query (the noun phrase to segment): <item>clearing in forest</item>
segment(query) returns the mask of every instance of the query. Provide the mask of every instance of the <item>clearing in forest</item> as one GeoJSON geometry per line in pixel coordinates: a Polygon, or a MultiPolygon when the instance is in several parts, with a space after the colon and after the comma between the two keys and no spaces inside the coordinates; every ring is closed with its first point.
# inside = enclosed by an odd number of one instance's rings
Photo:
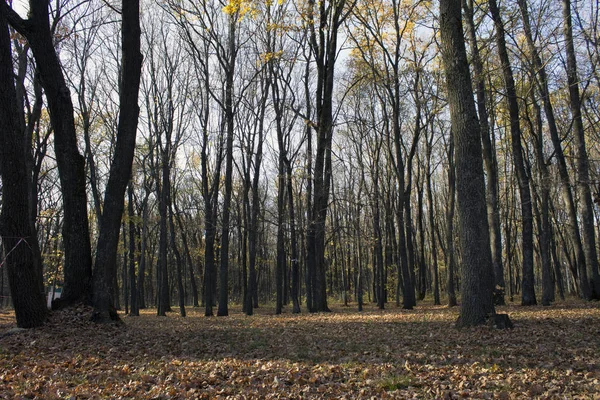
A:
{"type": "Polygon", "coordinates": [[[425,304],[410,312],[391,307],[383,312],[370,306],[362,313],[344,307],[333,307],[334,313],[272,316],[272,309],[263,307],[251,318],[234,309],[230,317],[205,318],[199,311],[190,310],[187,319],[170,312],[167,317],[156,317],[153,310],[143,311],[141,317],[124,317],[122,326],[98,326],[86,320],[90,310],[83,307],[53,313],[47,325],[42,328],[5,334],[14,327],[14,314],[0,313],[0,398],[77,398],[144,398],[148,399],[193,398],[407,398],[563,398],[600,399],[600,309],[598,303],[571,301],[548,307],[501,306],[499,312],[508,312],[515,325],[514,330],[496,330],[490,327],[456,330],[453,325],[459,310],[425,304]]]}

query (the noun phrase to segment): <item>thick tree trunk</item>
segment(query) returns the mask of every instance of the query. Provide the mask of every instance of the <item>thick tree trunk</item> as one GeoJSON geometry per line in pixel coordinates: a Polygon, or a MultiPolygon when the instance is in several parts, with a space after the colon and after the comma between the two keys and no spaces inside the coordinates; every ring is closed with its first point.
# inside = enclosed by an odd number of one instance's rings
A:
{"type": "Polygon", "coordinates": [[[50,30],[48,2],[30,0],[29,20],[23,20],[4,2],[0,2],[0,10],[12,26],[27,39],[32,49],[48,103],[51,123],[54,130],[55,155],[58,168],[63,200],[64,218],[62,233],[65,253],[64,268],[64,286],[61,299],[55,306],[68,305],[83,300],[89,300],[92,271],[92,263],[87,210],[85,163],[84,157],[78,151],[72,101],[53,42],[53,36],[50,30]]]}
{"type": "Polygon", "coordinates": [[[122,73],[119,91],[120,111],[114,157],[112,161],[104,201],[104,207],[101,221],[94,268],[93,287],[94,320],[101,322],[118,319],[114,305],[112,285],[113,279],[116,274],[116,260],[119,235],[119,229],[124,209],[124,196],[131,175],[139,113],[138,98],[142,59],[140,48],[140,35],[139,0],[123,0],[122,11],[122,73]]]}
{"type": "MultiPolygon", "coordinates": [[[[205,239],[205,246],[204,265],[205,269],[204,278],[204,290],[205,316],[213,316],[213,306],[216,289],[215,252],[216,226],[217,213],[218,209],[217,196],[219,190],[220,178],[220,171],[223,158],[222,155],[222,149],[219,149],[213,177],[209,177],[208,166],[208,150],[209,142],[207,129],[203,134],[203,138],[201,158],[202,172],[202,190],[205,207],[204,211],[205,239]],[[209,181],[213,183],[210,186],[209,181]]],[[[203,114],[203,126],[208,127],[208,107],[203,114]]]]}
{"type": "MultiPolygon", "coordinates": [[[[357,249],[355,257],[356,262],[357,278],[356,286],[357,290],[357,298],[358,312],[363,311],[364,298],[363,293],[364,276],[363,269],[363,252],[363,244],[361,238],[360,220],[361,214],[361,205],[357,204],[356,208],[355,223],[355,246],[357,249]]],[[[359,188],[358,198],[360,198],[361,192],[359,188]]]]}
{"type": "Polygon", "coordinates": [[[461,9],[460,0],[440,0],[440,28],[442,44],[442,53],[446,78],[453,133],[456,140],[455,156],[459,223],[459,235],[462,258],[461,278],[462,298],[458,326],[471,326],[485,323],[486,319],[495,312],[492,297],[492,289],[489,278],[493,273],[487,216],[480,130],[477,118],[468,66],[461,19],[461,9]]]}
{"type": "Polygon", "coordinates": [[[554,272],[555,281],[558,288],[559,293],[559,297],[564,301],[565,300],[564,289],[563,279],[562,275],[562,271],[559,258],[558,257],[554,235],[551,235],[551,250],[553,262],[554,272]]]}
{"type": "Polygon", "coordinates": [[[26,161],[26,152],[31,144],[25,142],[25,134],[19,127],[17,119],[17,100],[13,75],[9,30],[5,18],[0,13],[0,175],[2,179],[2,207],[0,213],[0,234],[3,246],[3,259],[7,267],[10,290],[18,327],[29,328],[40,326],[45,322],[47,313],[43,285],[40,250],[36,233],[31,222],[29,199],[31,179],[27,174],[26,161]]]}

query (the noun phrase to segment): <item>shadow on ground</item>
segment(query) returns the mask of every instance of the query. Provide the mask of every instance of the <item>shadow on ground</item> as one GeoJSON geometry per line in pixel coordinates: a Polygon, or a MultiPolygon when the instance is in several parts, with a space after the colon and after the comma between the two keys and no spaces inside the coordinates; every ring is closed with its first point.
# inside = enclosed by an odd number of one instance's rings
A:
{"type": "MultiPolygon", "coordinates": [[[[0,339],[0,398],[62,398],[72,396],[79,398],[338,398],[386,398],[535,398],[600,398],[600,310],[597,303],[569,302],[550,307],[501,306],[499,312],[508,312],[515,325],[514,330],[497,330],[487,327],[458,330],[453,327],[459,310],[425,304],[409,312],[394,307],[381,311],[369,306],[363,314],[337,306],[331,314],[272,315],[271,309],[258,309],[256,315],[248,317],[234,310],[229,317],[205,318],[200,310],[189,310],[187,319],[170,312],[167,317],[156,317],[153,310],[144,311],[140,317],[124,317],[124,327],[98,326],[86,321],[87,310],[83,307],[55,313],[46,327],[17,333],[0,339]]],[[[8,329],[13,322],[10,315],[1,315],[0,332],[8,329]]]]}

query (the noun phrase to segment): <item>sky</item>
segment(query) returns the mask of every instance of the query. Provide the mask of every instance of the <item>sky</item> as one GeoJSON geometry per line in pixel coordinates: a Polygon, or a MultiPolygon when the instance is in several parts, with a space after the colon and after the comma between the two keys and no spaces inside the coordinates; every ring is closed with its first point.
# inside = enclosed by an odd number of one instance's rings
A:
{"type": "Polygon", "coordinates": [[[15,11],[20,14],[23,18],[27,18],[28,1],[26,0],[13,0],[13,4],[12,6],[15,11]]]}

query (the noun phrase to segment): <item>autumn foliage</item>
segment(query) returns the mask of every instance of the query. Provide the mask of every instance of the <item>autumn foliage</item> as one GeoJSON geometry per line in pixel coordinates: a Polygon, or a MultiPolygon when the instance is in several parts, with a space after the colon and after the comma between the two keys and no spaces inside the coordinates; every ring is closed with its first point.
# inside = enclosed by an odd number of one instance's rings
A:
{"type": "Polygon", "coordinates": [[[125,317],[121,325],[99,326],[87,321],[90,311],[83,307],[54,312],[45,327],[28,330],[14,330],[14,315],[0,313],[0,398],[78,398],[142,398],[153,399],[198,398],[464,398],[504,399],[523,398],[561,398],[600,399],[600,334],[600,308],[594,303],[569,302],[549,307],[500,307],[500,311],[509,312],[515,324],[514,330],[497,330],[488,326],[461,330],[453,328],[458,310],[426,305],[410,311],[395,309],[382,311],[370,306],[362,313],[334,306],[334,313],[303,315],[284,314],[275,316],[269,308],[260,309],[252,319],[235,310],[226,318],[206,318],[195,309],[184,319],[171,312],[165,318],[156,318],[154,310],[143,312],[139,317],[125,317]]]}

